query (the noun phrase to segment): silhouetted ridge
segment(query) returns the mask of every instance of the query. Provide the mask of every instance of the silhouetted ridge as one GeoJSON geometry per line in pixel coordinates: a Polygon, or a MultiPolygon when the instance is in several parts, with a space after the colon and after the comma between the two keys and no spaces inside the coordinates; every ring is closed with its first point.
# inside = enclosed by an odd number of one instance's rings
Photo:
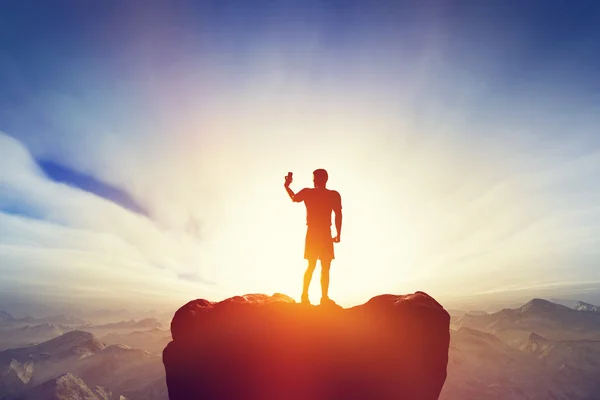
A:
{"type": "Polygon", "coordinates": [[[26,360],[34,361],[43,359],[48,360],[55,358],[63,358],[69,356],[80,357],[88,355],[104,348],[106,346],[99,341],[89,332],[79,331],[75,330],[64,334],[60,336],[37,345],[23,348],[11,349],[0,352],[0,361],[7,359],[26,360]]]}
{"type": "Polygon", "coordinates": [[[63,314],[59,314],[61,315],[56,315],[38,318],[33,317],[29,316],[21,318],[16,319],[13,321],[35,324],[53,323],[54,324],[69,324],[80,325],[87,322],[81,319],[68,316],[63,314]]]}
{"type": "Polygon", "coordinates": [[[124,321],[94,326],[94,328],[99,329],[105,329],[109,330],[116,329],[153,329],[162,328],[164,325],[155,318],[146,318],[139,321],[136,321],[132,319],[128,321],[124,321]]]}
{"type": "Polygon", "coordinates": [[[299,304],[289,297],[281,294],[271,296],[256,294],[235,297],[216,303],[201,299],[189,302],[176,312],[171,325],[173,341],[163,351],[170,400],[195,398],[216,399],[309,399],[313,400],[346,399],[437,399],[445,380],[448,358],[450,317],[440,304],[422,291],[406,296],[384,295],[374,297],[365,304],[347,309],[335,305],[318,307],[299,304]]]}

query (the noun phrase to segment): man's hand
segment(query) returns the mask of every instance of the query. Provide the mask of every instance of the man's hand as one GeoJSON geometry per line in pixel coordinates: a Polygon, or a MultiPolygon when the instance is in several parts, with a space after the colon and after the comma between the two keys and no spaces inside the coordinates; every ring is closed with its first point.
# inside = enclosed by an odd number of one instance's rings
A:
{"type": "Polygon", "coordinates": [[[340,235],[338,235],[332,239],[334,243],[339,243],[340,241],[340,235]]]}
{"type": "Polygon", "coordinates": [[[293,180],[292,176],[293,175],[289,174],[285,177],[285,180],[284,187],[288,188],[292,182],[293,180]]]}
{"type": "Polygon", "coordinates": [[[303,201],[303,193],[305,193],[304,189],[297,193],[296,195],[290,187],[289,187],[293,180],[292,177],[292,172],[288,172],[288,174],[285,178],[285,180],[284,187],[290,198],[293,202],[299,202],[303,201]]]}

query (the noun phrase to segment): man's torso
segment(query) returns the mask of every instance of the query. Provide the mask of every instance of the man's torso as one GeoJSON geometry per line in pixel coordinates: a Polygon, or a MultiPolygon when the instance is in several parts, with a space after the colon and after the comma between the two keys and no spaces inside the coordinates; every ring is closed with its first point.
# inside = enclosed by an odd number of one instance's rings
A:
{"type": "Polygon", "coordinates": [[[305,203],[307,211],[307,225],[310,227],[330,227],[332,223],[331,219],[332,211],[337,210],[341,210],[341,197],[337,191],[323,188],[306,188],[301,191],[302,198],[305,203]]]}

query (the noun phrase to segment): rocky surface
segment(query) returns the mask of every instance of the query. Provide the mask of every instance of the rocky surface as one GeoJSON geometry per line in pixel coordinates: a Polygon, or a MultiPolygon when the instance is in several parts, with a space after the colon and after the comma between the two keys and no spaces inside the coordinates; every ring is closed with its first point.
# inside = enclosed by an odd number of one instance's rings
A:
{"type": "Polygon", "coordinates": [[[365,304],[347,309],[336,306],[311,306],[298,304],[285,295],[253,295],[239,296],[217,303],[201,299],[190,302],[177,311],[171,325],[172,339],[163,354],[170,400],[195,398],[218,399],[255,399],[274,398],[323,400],[328,399],[358,398],[381,399],[400,398],[425,400],[438,398],[446,377],[449,341],[449,315],[439,303],[425,293],[417,292],[406,296],[384,295],[374,297],[365,304]]]}

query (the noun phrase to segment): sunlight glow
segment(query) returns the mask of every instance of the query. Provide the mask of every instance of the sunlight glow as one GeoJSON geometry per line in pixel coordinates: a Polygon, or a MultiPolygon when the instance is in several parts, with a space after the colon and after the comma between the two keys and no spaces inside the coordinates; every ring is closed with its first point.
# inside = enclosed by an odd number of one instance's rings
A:
{"type": "MultiPolygon", "coordinates": [[[[527,77],[530,87],[509,81],[520,65],[507,64],[506,54],[531,54],[525,43],[508,40],[493,54],[481,50],[479,37],[436,20],[445,14],[425,12],[416,20],[398,24],[395,15],[373,15],[356,27],[363,14],[338,32],[334,22],[349,16],[328,12],[324,20],[314,20],[314,13],[255,14],[246,21],[227,7],[211,10],[228,18],[201,21],[183,11],[181,24],[167,25],[161,8],[123,11],[104,39],[91,34],[64,47],[74,53],[48,53],[46,41],[29,43],[49,60],[30,59],[19,68],[2,62],[14,87],[7,93],[6,134],[0,132],[0,257],[5,265],[0,289],[16,294],[58,296],[48,284],[65,275],[63,295],[81,299],[92,281],[97,290],[87,292],[105,302],[128,297],[144,304],[178,303],[200,297],[217,300],[240,294],[283,292],[299,300],[304,270],[305,206],[291,202],[283,187],[285,174],[294,172],[293,191],[312,186],[312,171],[322,167],[329,172],[328,188],[340,191],[343,209],[343,230],[331,268],[330,296],[341,305],[353,305],[382,293],[406,293],[422,290],[439,299],[510,288],[511,292],[541,283],[598,281],[596,225],[598,189],[589,184],[600,173],[596,139],[597,115],[587,105],[552,95],[563,64],[551,73],[527,77]],[[127,193],[145,212],[133,212],[112,198],[53,180],[42,171],[38,161],[48,160],[127,193]],[[222,29],[233,22],[242,24],[239,30],[222,29]],[[578,265],[579,276],[572,276],[572,265],[578,265]],[[569,132],[569,142],[555,133],[569,132]]],[[[321,297],[318,266],[311,285],[311,301],[321,297]]],[[[58,34],[47,38],[67,39],[71,36],[58,34]]]]}

